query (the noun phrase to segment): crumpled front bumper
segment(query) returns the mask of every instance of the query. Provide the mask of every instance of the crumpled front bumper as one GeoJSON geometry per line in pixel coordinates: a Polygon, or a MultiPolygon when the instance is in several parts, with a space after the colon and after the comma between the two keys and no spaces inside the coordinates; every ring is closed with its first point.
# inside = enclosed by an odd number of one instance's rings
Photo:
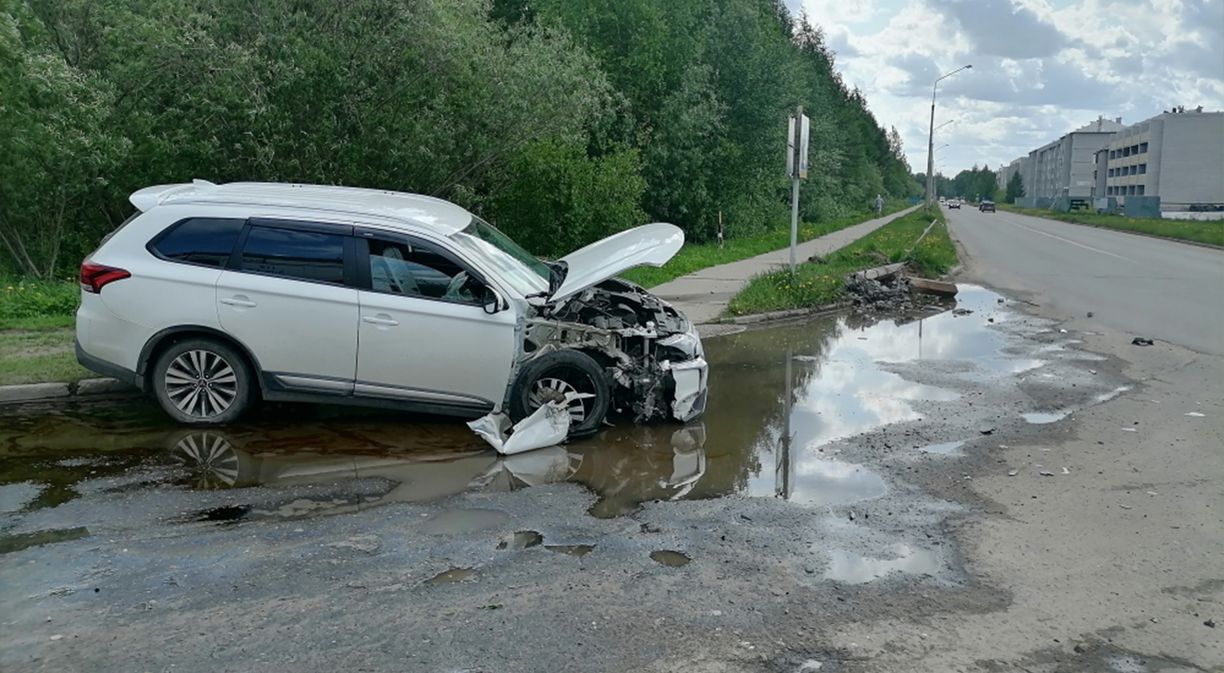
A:
{"type": "Polygon", "coordinates": [[[672,416],[683,423],[700,417],[705,411],[708,395],[708,364],[704,358],[700,356],[692,360],[671,364],[670,371],[674,384],[674,393],[671,405],[672,416]]]}
{"type": "Polygon", "coordinates": [[[695,325],[690,322],[686,331],[660,340],[660,344],[680,351],[692,358],[678,362],[673,361],[666,364],[674,384],[674,392],[671,407],[673,418],[685,422],[698,418],[704,413],[707,401],[708,373],[709,368],[704,356],[704,350],[695,325]]]}

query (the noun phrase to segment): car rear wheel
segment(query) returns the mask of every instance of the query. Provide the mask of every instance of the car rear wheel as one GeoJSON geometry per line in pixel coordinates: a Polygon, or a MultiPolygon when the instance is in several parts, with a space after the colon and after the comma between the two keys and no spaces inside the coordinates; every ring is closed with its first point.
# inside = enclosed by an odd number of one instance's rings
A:
{"type": "Polygon", "coordinates": [[[569,437],[579,437],[591,434],[598,430],[606,415],[610,404],[610,392],[607,378],[599,364],[589,356],[577,351],[563,350],[545,354],[533,360],[523,367],[512,391],[509,408],[511,419],[516,423],[525,418],[548,402],[557,401],[565,403],[570,415],[569,437]]]}
{"type": "Polygon", "coordinates": [[[229,345],[210,339],[197,338],[181,341],[171,346],[158,357],[152,373],[152,381],[155,397],[166,413],[181,423],[196,425],[212,425],[228,423],[238,419],[249,407],[254,397],[254,376],[244,357],[229,345]]]}

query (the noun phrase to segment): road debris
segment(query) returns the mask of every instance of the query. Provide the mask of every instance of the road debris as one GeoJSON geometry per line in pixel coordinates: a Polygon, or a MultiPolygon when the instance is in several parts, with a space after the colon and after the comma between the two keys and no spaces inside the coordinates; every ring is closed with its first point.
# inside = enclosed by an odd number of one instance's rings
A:
{"type": "Polygon", "coordinates": [[[1207,619],[1202,623],[1206,626],[1210,628],[1215,628],[1216,624],[1214,620],[1215,619],[1207,619]]]}
{"type": "Polygon", "coordinates": [[[965,308],[957,308],[952,311],[953,316],[965,316],[973,314],[974,312],[973,310],[965,308]]]}
{"type": "Polygon", "coordinates": [[[980,426],[979,429],[980,434],[985,435],[990,435],[994,433],[995,429],[993,426],[980,426]]]}
{"type": "Polygon", "coordinates": [[[467,424],[478,435],[484,439],[501,455],[510,455],[560,444],[565,440],[568,434],[571,419],[567,400],[566,402],[554,401],[544,404],[529,416],[513,426],[508,415],[501,413],[489,414],[467,424]]]}
{"type": "Polygon", "coordinates": [[[1206,416],[1204,414],[1200,412],[1188,412],[1184,414],[1186,416],[1193,417],[1197,417],[1201,418],[1206,416]]]}
{"type": "Polygon", "coordinates": [[[1150,338],[1144,337],[1136,337],[1131,341],[1132,345],[1143,346],[1150,346],[1154,345],[1154,340],[1150,338]]]}
{"type": "Polygon", "coordinates": [[[944,297],[955,297],[958,291],[957,286],[953,283],[910,276],[907,279],[910,286],[914,291],[944,297]]]}

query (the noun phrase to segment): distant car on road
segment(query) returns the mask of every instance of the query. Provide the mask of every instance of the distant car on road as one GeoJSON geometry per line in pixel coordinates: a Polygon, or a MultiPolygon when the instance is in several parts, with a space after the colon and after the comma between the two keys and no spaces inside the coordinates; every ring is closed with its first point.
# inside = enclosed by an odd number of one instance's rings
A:
{"type": "Polygon", "coordinates": [[[979,205],[979,212],[996,212],[996,205],[993,201],[989,200],[982,200],[979,205]]]}
{"type": "Polygon", "coordinates": [[[961,209],[961,201],[957,199],[949,200],[946,206],[950,209],[961,209]]]}

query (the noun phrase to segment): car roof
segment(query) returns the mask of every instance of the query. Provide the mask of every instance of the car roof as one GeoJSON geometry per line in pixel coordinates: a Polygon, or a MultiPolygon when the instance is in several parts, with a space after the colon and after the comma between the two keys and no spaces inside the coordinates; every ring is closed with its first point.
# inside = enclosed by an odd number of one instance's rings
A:
{"type": "Polygon", "coordinates": [[[141,189],[130,196],[131,202],[142,211],[166,204],[250,205],[327,212],[331,214],[374,216],[392,225],[402,224],[428,228],[445,235],[463,229],[471,223],[473,216],[469,211],[453,203],[433,197],[394,191],[349,187],[284,183],[236,182],[219,185],[201,180],[190,183],[159,185],[141,189]]]}

